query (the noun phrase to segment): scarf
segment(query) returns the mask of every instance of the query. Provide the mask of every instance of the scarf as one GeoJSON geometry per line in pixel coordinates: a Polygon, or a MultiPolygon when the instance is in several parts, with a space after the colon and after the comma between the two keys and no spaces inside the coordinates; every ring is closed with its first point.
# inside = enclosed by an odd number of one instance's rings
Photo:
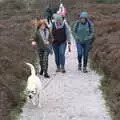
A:
{"type": "Polygon", "coordinates": [[[57,22],[59,21],[55,22],[56,29],[60,29],[63,28],[64,24],[64,22],[57,22]]]}
{"type": "Polygon", "coordinates": [[[43,40],[43,42],[48,42],[49,40],[49,30],[47,29],[43,29],[45,30],[40,29],[39,32],[40,30],[40,34],[43,40]]]}

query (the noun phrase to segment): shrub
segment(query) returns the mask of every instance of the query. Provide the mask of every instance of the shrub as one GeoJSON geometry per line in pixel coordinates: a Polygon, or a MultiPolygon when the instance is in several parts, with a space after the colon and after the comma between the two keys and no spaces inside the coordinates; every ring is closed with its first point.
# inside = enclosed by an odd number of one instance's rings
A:
{"type": "Polygon", "coordinates": [[[99,3],[119,3],[120,1],[120,0],[96,0],[98,4],[99,3]]]}
{"type": "Polygon", "coordinates": [[[12,10],[20,10],[25,8],[25,4],[24,1],[18,0],[4,0],[4,1],[0,3],[0,10],[9,10],[7,9],[12,10]]]}

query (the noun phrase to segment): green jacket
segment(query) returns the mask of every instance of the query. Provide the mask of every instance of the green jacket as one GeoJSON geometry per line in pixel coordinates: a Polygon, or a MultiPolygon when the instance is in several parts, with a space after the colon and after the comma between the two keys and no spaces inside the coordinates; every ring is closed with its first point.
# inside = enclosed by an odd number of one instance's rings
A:
{"type": "Polygon", "coordinates": [[[77,43],[87,43],[87,42],[92,40],[94,37],[94,27],[93,23],[89,21],[89,24],[88,22],[85,24],[83,24],[78,21],[76,21],[73,27],[73,35],[77,43]]]}
{"type": "MultiPolygon", "coordinates": [[[[48,49],[48,51],[51,45],[46,45],[43,40],[38,29],[37,31],[36,29],[35,34],[33,40],[36,41],[37,45],[37,47],[39,50],[44,49],[48,49]]],[[[52,37],[50,32],[48,42],[52,43],[52,37]]]]}

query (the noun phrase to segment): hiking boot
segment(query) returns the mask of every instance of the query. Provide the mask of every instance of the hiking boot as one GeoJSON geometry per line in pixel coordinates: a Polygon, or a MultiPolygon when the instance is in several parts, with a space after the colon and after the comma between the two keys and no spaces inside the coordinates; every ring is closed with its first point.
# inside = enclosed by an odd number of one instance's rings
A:
{"type": "Polygon", "coordinates": [[[61,72],[60,66],[59,68],[58,66],[56,72],[61,72]]]}
{"type": "Polygon", "coordinates": [[[45,72],[44,77],[46,78],[50,78],[50,77],[47,72],[46,74],[45,72]]]}
{"type": "Polygon", "coordinates": [[[83,73],[87,73],[88,72],[86,67],[83,68],[83,73]]]}
{"type": "Polygon", "coordinates": [[[43,75],[43,70],[41,70],[40,73],[40,75],[43,75]]]}
{"type": "Polygon", "coordinates": [[[63,73],[67,73],[66,72],[65,68],[61,68],[61,72],[63,73]]]}

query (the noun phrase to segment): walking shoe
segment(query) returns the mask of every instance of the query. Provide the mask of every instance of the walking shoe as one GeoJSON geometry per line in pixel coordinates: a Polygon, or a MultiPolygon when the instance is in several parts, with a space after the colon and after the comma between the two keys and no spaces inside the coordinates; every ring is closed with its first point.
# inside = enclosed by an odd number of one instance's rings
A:
{"type": "Polygon", "coordinates": [[[83,68],[83,73],[87,73],[88,72],[86,67],[83,68]]]}
{"type": "Polygon", "coordinates": [[[61,72],[60,66],[59,68],[58,66],[56,72],[61,72]]]}
{"type": "Polygon", "coordinates": [[[46,78],[50,78],[50,77],[47,72],[46,74],[45,72],[44,77],[46,78]]]}
{"type": "Polygon", "coordinates": [[[61,72],[64,73],[66,73],[66,70],[63,68],[61,68],[61,72]]]}
{"type": "Polygon", "coordinates": [[[43,75],[43,70],[41,70],[40,73],[40,75],[43,75]]]}

